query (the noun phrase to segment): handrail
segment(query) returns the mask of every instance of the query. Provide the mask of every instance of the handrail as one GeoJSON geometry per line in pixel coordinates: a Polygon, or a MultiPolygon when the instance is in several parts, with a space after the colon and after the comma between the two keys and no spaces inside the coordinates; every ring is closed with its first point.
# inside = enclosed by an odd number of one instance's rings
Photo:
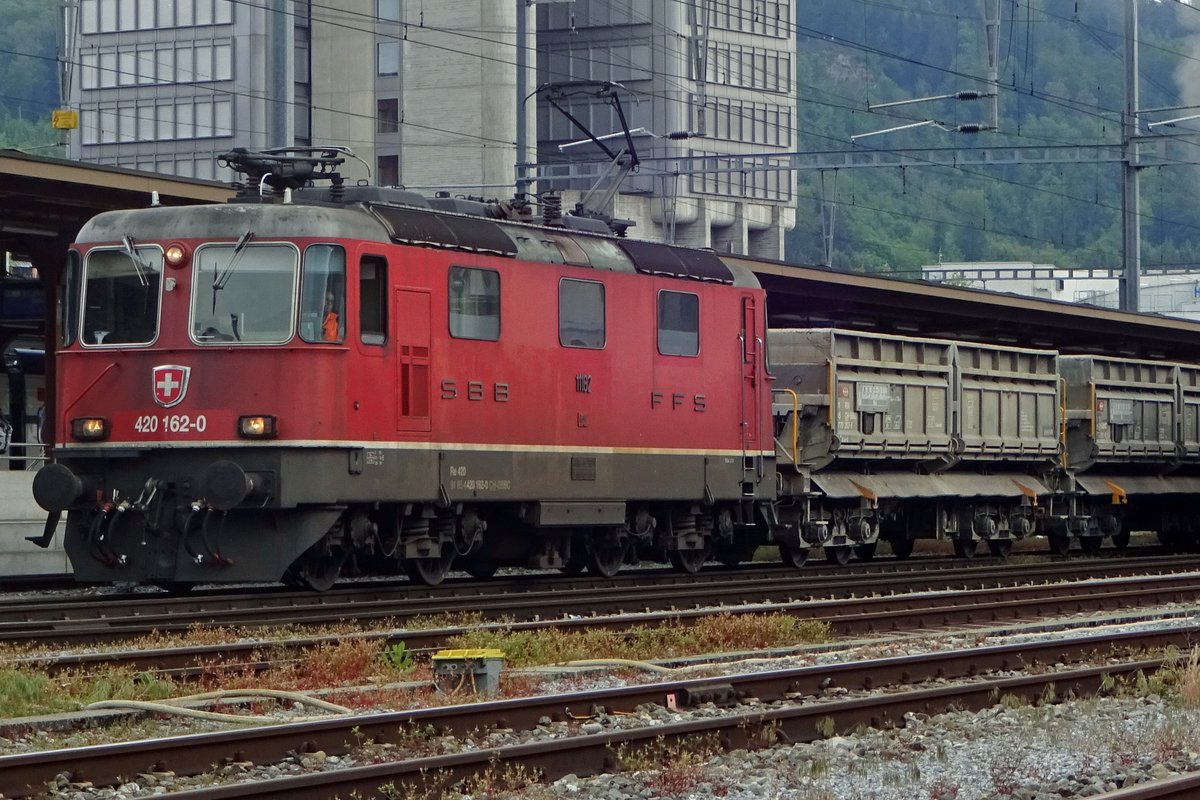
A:
{"type": "Polygon", "coordinates": [[[792,444],[791,453],[793,466],[798,465],[798,428],[799,424],[798,420],[799,398],[798,393],[794,390],[790,388],[782,389],[792,396],[792,444]]]}
{"type": "Polygon", "coordinates": [[[20,461],[26,462],[23,469],[27,471],[36,470],[47,462],[46,447],[43,443],[26,443],[10,442],[6,450],[0,452],[0,472],[9,470],[11,462],[20,461]]]}

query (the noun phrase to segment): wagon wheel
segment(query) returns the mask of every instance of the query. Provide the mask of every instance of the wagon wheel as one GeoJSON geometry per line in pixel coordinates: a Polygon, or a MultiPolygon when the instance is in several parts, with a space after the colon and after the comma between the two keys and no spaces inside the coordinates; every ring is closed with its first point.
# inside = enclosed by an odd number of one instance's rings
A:
{"type": "Polygon", "coordinates": [[[708,559],[710,549],[706,547],[701,549],[691,550],[671,550],[670,555],[670,561],[675,570],[688,574],[696,574],[708,559]]]}
{"type": "Polygon", "coordinates": [[[1103,541],[1102,537],[1098,536],[1084,536],[1079,539],[1081,552],[1087,555],[1096,555],[1100,551],[1103,541]]]}
{"type": "Polygon", "coordinates": [[[796,568],[803,567],[807,560],[810,550],[806,547],[781,544],[779,548],[781,560],[784,565],[796,568]]]}
{"type": "Polygon", "coordinates": [[[825,546],[824,551],[827,563],[843,566],[849,562],[852,548],[849,546],[825,546]]]}
{"type": "Polygon", "coordinates": [[[455,552],[451,543],[446,543],[441,546],[441,556],[429,558],[409,558],[404,560],[403,565],[406,572],[414,582],[432,586],[440,584],[445,578],[455,558],[455,552]]]}
{"type": "Polygon", "coordinates": [[[987,540],[988,547],[992,555],[1002,559],[1007,559],[1010,555],[1013,549],[1013,541],[1010,539],[999,539],[995,540],[987,540]]]}
{"type": "Polygon", "coordinates": [[[978,541],[974,539],[955,539],[953,542],[954,553],[956,557],[969,559],[975,556],[978,546],[978,541]]]}
{"type": "Polygon", "coordinates": [[[1112,536],[1112,542],[1115,548],[1122,550],[1126,549],[1130,543],[1131,533],[1128,529],[1123,529],[1112,536]]]}
{"type": "Polygon", "coordinates": [[[1063,534],[1053,534],[1048,537],[1048,542],[1051,553],[1060,556],[1067,556],[1070,546],[1070,539],[1069,535],[1063,534]]]}
{"type": "Polygon", "coordinates": [[[876,553],[878,541],[857,545],[853,547],[854,555],[860,560],[865,561],[869,561],[873,559],[876,553]]]}

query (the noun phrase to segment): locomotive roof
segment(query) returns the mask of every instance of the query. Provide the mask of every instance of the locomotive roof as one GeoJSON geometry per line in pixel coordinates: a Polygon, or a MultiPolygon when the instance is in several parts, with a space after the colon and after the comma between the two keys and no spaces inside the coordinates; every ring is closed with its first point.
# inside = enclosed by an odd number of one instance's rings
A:
{"type": "Polygon", "coordinates": [[[303,202],[281,203],[232,202],[224,205],[157,207],[105,212],[86,222],[75,240],[79,243],[115,243],[127,236],[137,241],[160,241],[181,238],[233,239],[249,229],[264,239],[296,230],[306,237],[358,239],[481,253],[548,263],[568,263],[549,237],[570,239],[591,256],[592,266],[615,271],[635,272],[758,288],[758,281],[751,270],[736,261],[722,259],[713,252],[581,231],[487,218],[481,214],[466,214],[420,206],[420,196],[398,198],[403,203],[385,202],[386,194],[374,194],[359,201],[336,204],[302,198],[303,202]]]}

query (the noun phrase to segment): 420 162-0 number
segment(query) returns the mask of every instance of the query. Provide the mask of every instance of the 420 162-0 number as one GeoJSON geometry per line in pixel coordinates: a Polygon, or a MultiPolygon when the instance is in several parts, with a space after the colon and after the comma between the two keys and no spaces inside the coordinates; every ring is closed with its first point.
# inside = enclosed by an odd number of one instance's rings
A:
{"type": "Polygon", "coordinates": [[[187,415],[153,415],[142,415],[137,418],[134,425],[135,431],[145,434],[152,434],[161,431],[167,433],[203,433],[207,426],[207,418],[203,415],[198,415],[194,418],[187,415]]]}

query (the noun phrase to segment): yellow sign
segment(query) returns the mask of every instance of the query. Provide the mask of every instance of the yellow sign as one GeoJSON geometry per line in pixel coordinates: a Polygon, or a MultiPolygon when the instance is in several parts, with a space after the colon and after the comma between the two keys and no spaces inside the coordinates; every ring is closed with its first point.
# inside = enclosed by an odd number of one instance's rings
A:
{"type": "Polygon", "coordinates": [[[79,120],[79,116],[77,111],[70,109],[60,109],[52,111],[52,127],[61,130],[72,130],[78,128],[79,120]]]}

